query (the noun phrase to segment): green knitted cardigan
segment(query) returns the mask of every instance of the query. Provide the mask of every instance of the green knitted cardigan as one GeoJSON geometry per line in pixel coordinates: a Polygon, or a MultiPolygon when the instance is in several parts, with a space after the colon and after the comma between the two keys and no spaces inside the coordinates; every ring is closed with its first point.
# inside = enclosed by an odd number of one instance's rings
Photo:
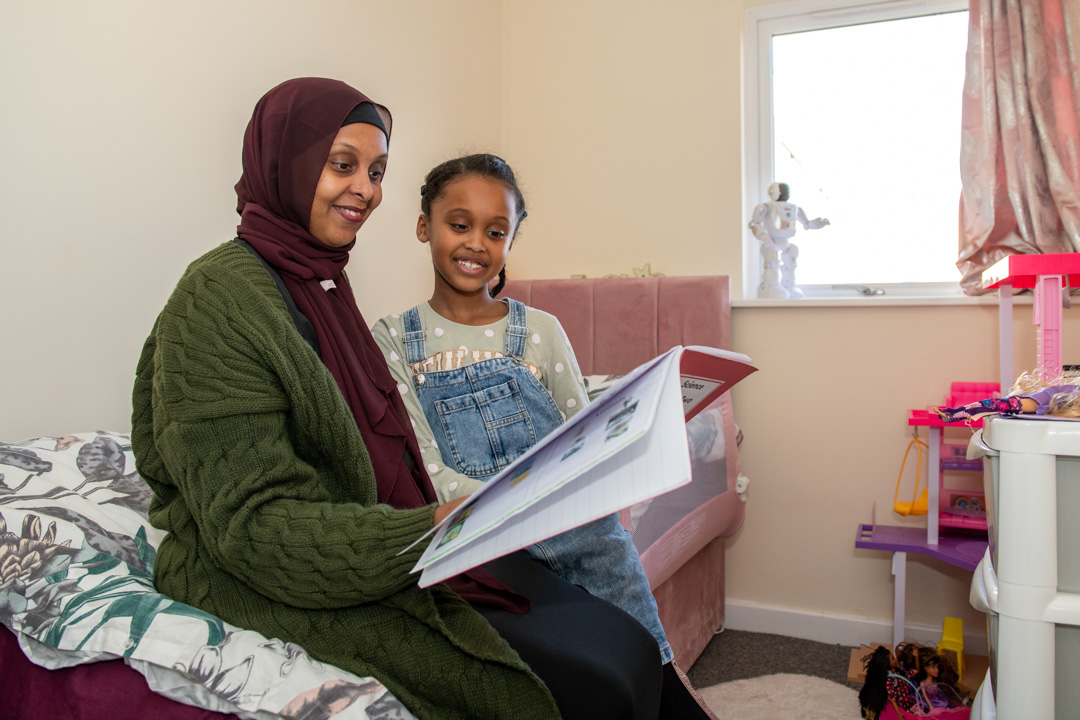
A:
{"type": "Polygon", "coordinates": [[[397,554],[432,527],[435,506],[400,511],[377,503],[375,478],[361,435],[331,374],[297,331],[272,280],[253,255],[234,243],[225,243],[190,265],[158,318],[139,359],[133,396],[132,440],[138,470],[153,490],[150,521],[168,533],[158,549],[154,580],[162,593],[215,615],[232,624],[299,645],[317,659],[380,681],[419,718],[559,718],[559,712],[548,690],[482,616],[444,585],[421,590],[410,572],[425,544],[397,554]]]}

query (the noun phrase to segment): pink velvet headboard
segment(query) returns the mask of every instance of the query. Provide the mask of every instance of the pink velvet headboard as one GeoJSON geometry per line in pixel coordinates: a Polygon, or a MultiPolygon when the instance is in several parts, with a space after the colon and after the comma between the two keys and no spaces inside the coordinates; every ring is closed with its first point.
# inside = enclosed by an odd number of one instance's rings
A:
{"type": "Polygon", "coordinates": [[[558,316],[573,347],[583,374],[623,374],[676,345],[705,345],[726,349],[731,349],[729,277],[725,276],[689,276],[685,277],[656,277],[524,280],[508,281],[502,294],[558,316]]]}

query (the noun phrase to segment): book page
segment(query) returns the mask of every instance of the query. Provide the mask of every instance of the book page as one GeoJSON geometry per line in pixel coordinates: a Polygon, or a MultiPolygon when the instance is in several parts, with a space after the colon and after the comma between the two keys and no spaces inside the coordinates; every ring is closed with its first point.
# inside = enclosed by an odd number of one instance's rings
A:
{"type": "Polygon", "coordinates": [[[672,367],[660,390],[655,419],[644,439],[607,458],[581,475],[573,483],[565,483],[508,522],[501,524],[454,553],[440,556],[425,567],[419,581],[419,587],[426,587],[493,559],[551,537],[564,531],[618,511],[622,508],[685,485],[691,481],[691,468],[679,386],[672,367]]]}
{"type": "Polygon", "coordinates": [[[414,569],[421,569],[497,527],[518,513],[643,437],[654,423],[663,385],[675,366],[676,354],[675,349],[662,356],[626,383],[621,383],[546,437],[495,477],[451,514],[440,528],[414,569]]]}

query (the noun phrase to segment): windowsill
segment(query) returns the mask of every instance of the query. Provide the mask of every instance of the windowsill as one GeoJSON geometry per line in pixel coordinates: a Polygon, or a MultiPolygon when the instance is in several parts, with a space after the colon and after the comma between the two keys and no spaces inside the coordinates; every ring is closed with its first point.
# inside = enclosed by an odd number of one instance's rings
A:
{"type": "MultiPolygon", "coordinates": [[[[905,307],[928,306],[979,306],[983,305],[996,306],[1000,303],[998,293],[994,292],[980,296],[887,296],[825,297],[812,297],[785,299],[753,298],[732,300],[732,308],[783,308],[862,307],[905,307]]],[[[1034,297],[1029,293],[1012,296],[1013,305],[1031,305],[1034,297]]]]}

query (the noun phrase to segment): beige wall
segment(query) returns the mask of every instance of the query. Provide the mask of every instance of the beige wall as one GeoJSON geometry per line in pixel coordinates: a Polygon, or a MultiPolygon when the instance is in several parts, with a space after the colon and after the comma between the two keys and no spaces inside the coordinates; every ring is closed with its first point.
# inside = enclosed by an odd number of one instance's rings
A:
{"type": "MultiPolygon", "coordinates": [[[[503,147],[526,182],[531,213],[509,263],[510,272],[529,277],[629,273],[647,263],[663,274],[730,274],[741,288],[742,195],[741,180],[741,48],[745,8],[770,2],[749,0],[548,0],[542,3],[508,0],[504,5],[506,40],[503,103],[503,147]]],[[[858,523],[870,522],[874,502],[879,522],[903,524],[890,510],[902,456],[910,438],[906,410],[942,401],[952,380],[995,381],[998,377],[996,306],[856,308],[738,308],[734,310],[734,348],[750,355],[763,370],[735,389],[736,415],[747,436],[740,456],[751,483],[746,524],[730,545],[727,575],[729,600],[890,624],[894,602],[889,555],[854,549],[858,523]]],[[[960,616],[969,630],[982,631],[984,620],[967,605],[969,573],[914,555],[909,563],[908,622],[924,628],[940,627],[944,615],[960,616]]],[[[1029,305],[1016,307],[1016,371],[1035,363],[1029,305]]],[[[1066,357],[1080,363],[1076,310],[1067,317],[1066,357]]],[[[911,460],[904,487],[910,491],[914,478],[911,460]]]]}
{"type": "MultiPolygon", "coordinates": [[[[816,613],[834,613],[891,622],[893,589],[888,553],[853,549],[857,525],[870,522],[874,503],[878,523],[924,525],[923,519],[905,519],[891,512],[901,462],[911,437],[905,411],[941,402],[951,381],[997,381],[997,306],[971,307],[771,309],[735,309],[734,345],[757,361],[761,371],[734,390],[736,416],[746,436],[740,455],[745,472],[751,479],[746,523],[730,547],[728,572],[729,598],[816,613]]],[[[967,605],[970,574],[932,559],[910,554],[908,565],[907,617],[910,625],[939,627],[945,614],[962,618],[968,631],[985,631],[984,619],[967,605]]],[[[1014,366],[1018,371],[1035,366],[1035,339],[1029,304],[1014,308],[1014,366]]],[[[1065,358],[1080,358],[1080,315],[1066,310],[1065,358]]],[[[910,499],[915,475],[913,456],[906,467],[900,498],[910,499]]],[[[949,484],[978,490],[978,477],[966,472],[949,478],[949,484]]],[[[949,428],[946,441],[965,443],[971,431],[949,428]]]]}
{"type": "Polygon", "coordinates": [[[627,274],[649,262],[652,271],[668,274],[730,273],[738,287],[741,249],[740,38],[743,14],[739,3],[728,0],[608,0],[531,2],[511,0],[505,3],[506,51],[503,100],[503,146],[527,184],[530,213],[508,269],[536,276],[627,274]]]}
{"type": "Polygon", "coordinates": [[[0,98],[0,213],[3,223],[0,301],[6,324],[0,370],[0,439],[100,428],[128,428],[133,368],[143,339],[185,265],[207,249],[232,237],[237,223],[233,186],[239,176],[241,136],[256,100],[275,83],[295,76],[320,75],[344,79],[391,108],[396,123],[383,205],[370,222],[349,267],[367,315],[375,318],[423,295],[430,288],[430,264],[414,233],[420,183],[427,168],[466,147],[496,147],[500,131],[500,3],[496,0],[415,0],[406,4],[322,0],[301,6],[285,0],[196,1],[170,5],[118,0],[91,3],[0,3],[0,98]]]}
{"type": "MultiPolygon", "coordinates": [[[[241,133],[256,99],[277,81],[302,74],[340,77],[390,106],[396,119],[384,204],[362,234],[349,269],[369,320],[428,295],[431,265],[413,235],[418,184],[431,164],[464,150],[502,151],[522,175],[531,210],[509,267],[518,277],[627,273],[647,263],[663,274],[731,274],[739,285],[741,232],[740,51],[744,6],[764,3],[732,0],[415,0],[393,3],[318,0],[313,3],[196,0],[178,6],[105,0],[96,3],[0,4],[0,98],[0,215],[4,219],[0,288],[6,338],[0,358],[0,440],[128,425],[130,382],[139,346],[185,263],[232,234],[241,133]]],[[[993,380],[997,375],[995,310],[986,307],[735,309],[734,346],[753,357],[762,370],[734,391],[738,420],[744,429],[743,466],[752,480],[746,525],[730,544],[728,579],[731,600],[887,622],[892,616],[892,588],[886,555],[853,550],[854,531],[877,501],[879,521],[897,522],[888,510],[907,438],[906,409],[939,401],[950,380],[993,380]]],[[[982,621],[966,608],[967,575],[933,561],[910,562],[909,618],[915,624],[938,625],[943,614],[960,614],[971,625],[982,621]]],[[[1017,369],[1032,365],[1034,343],[1027,306],[1017,308],[1017,369]]],[[[1080,362],[1076,310],[1067,314],[1066,358],[1080,362]]]]}

